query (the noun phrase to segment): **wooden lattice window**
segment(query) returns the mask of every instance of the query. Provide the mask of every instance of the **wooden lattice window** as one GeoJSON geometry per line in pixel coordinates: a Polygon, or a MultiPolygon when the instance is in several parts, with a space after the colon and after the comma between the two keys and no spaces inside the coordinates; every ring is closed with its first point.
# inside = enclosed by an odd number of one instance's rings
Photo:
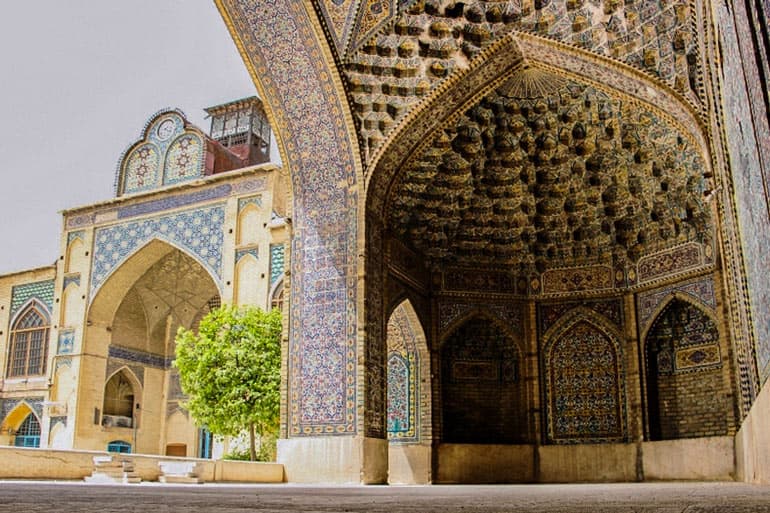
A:
{"type": "Polygon", "coordinates": [[[49,323],[47,316],[33,303],[21,314],[12,329],[9,354],[8,377],[18,377],[44,375],[46,369],[46,361],[48,349],[49,323]]]}

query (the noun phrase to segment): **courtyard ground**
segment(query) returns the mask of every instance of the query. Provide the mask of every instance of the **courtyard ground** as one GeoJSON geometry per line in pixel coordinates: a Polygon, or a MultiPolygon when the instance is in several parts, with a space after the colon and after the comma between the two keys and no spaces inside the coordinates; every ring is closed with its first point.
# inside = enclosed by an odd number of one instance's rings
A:
{"type": "Polygon", "coordinates": [[[174,512],[330,512],[435,513],[460,512],[465,513],[488,512],[565,512],[596,513],[612,512],[721,513],[770,513],[770,487],[737,483],[651,483],[583,485],[425,486],[374,486],[362,487],[279,485],[165,485],[154,483],[134,485],[91,485],[75,482],[0,481],[0,512],[81,512],[85,513],[174,512]]]}

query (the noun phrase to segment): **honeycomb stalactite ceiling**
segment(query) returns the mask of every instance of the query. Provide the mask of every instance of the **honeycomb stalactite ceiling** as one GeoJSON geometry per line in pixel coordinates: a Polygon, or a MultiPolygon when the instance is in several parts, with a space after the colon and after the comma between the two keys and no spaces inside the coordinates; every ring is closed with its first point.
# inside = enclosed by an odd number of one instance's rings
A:
{"type": "Polygon", "coordinates": [[[365,150],[371,155],[408,111],[447,77],[459,70],[468,68],[470,62],[484,49],[496,40],[513,31],[526,32],[567,43],[604,57],[613,58],[646,72],[673,88],[696,105],[700,103],[700,60],[690,0],[529,0],[506,1],[494,0],[419,0],[399,3],[398,13],[385,28],[350,51],[344,65],[353,106],[365,150]]]}
{"type": "Polygon", "coordinates": [[[437,264],[517,266],[531,270],[600,263],[635,263],[644,255],[690,241],[707,242],[712,236],[711,215],[704,197],[703,163],[692,143],[655,114],[632,103],[541,68],[526,66],[433,137],[427,146],[401,168],[389,195],[387,218],[393,234],[437,264]]]}

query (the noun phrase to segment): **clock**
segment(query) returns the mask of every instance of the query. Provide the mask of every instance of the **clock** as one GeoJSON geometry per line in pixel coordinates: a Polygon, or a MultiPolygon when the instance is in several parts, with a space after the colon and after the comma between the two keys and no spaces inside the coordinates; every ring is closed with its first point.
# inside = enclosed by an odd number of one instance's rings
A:
{"type": "Polygon", "coordinates": [[[166,119],[159,125],[156,132],[157,136],[160,140],[164,141],[170,138],[176,130],[176,125],[173,119],[166,119]]]}

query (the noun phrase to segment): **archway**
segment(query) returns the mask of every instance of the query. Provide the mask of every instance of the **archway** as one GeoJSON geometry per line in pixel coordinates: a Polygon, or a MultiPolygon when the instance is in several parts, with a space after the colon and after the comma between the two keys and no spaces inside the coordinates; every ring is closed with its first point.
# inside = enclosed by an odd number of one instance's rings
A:
{"type": "Polygon", "coordinates": [[[100,389],[87,394],[79,393],[87,399],[79,403],[76,445],[83,448],[102,449],[114,439],[131,440],[132,451],[153,454],[164,454],[166,443],[180,443],[195,447],[197,428],[187,415],[182,426],[177,423],[169,424],[168,418],[177,410],[183,397],[177,372],[172,365],[175,353],[175,336],[179,327],[194,329],[202,316],[219,303],[220,293],[219,286],[208,270],[185,251],[160,240],[153,240],[135,253],[110,275],[97,292],[89,308],[84,344],[86,353],[100,357],[85,357],[80,372],[88,372],[91,378],[81,381],[81,386],[98,386],[99,382],[94,376],[104,376],[100,389]]]}
{"type": "Polygon", "coordinates": [[[726,400],[722,372],[722,357],[719,342],[719,334],[715,321],[703,310],[678,296],[671,299],[660,312],[652,324],[645,339],[647,427],[647,440],[660,440],[727,435],[727,420],[724,413],[726,400]]]}
{"type": "Polygon", "coordinates": [[[473,444],[512,444],[526,442],[527,424],[526,398],[521,378],[522,354],[516,343],[494,319],[477,315],[466,320],[444,339],[440,352],[441,369],[441,442],[446,443],[473,444]]]}
{"type": "Polygon", "coordinates": [[[430,358],[423,327],[410,301],[405,299],[391,313],[387,325],[387,425],[389,445],[389,462],[388,480],[389,484],[425,484],[431,481],[431,385],[430,358]]]}

